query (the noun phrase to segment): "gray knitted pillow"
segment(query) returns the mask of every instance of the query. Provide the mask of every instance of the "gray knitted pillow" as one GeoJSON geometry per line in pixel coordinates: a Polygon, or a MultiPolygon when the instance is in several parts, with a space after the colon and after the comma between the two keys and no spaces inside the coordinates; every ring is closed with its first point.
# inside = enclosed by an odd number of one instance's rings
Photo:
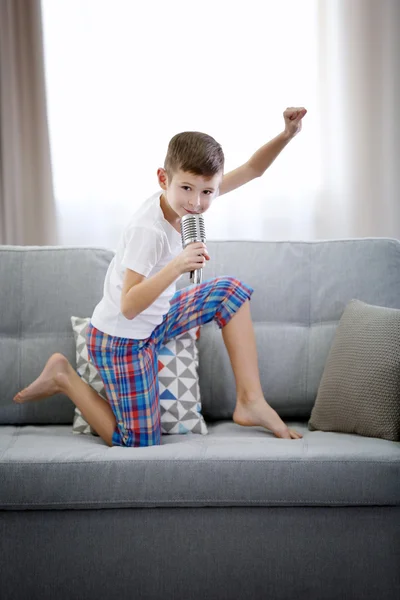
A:
{"type": "Polygon", "coordinates": [[[319,387],[317,396],[308,424],[309,430],[335,431],[385,439],[392,441],[400,441],[400,310],[396,309],[370,305],[358,300],[353,299],[346,307],[339,322],[327,360],[319,387]]]}

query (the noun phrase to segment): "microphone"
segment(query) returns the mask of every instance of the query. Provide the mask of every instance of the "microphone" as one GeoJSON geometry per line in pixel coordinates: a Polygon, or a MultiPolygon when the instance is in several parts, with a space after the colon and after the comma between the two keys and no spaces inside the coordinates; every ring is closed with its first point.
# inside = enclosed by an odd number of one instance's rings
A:
{"type": "MultiPolygon", "coordinates": [[[[181,236],[183,248],[185,248],[189,243],[199,242],[206,243],[204,220],[203,214],[186,214],[181,219],[181,236]]],[[[200,268],[190,272],[190,284],[198,284],[202,282],[202,273],[203,269],[200,268]]]]}

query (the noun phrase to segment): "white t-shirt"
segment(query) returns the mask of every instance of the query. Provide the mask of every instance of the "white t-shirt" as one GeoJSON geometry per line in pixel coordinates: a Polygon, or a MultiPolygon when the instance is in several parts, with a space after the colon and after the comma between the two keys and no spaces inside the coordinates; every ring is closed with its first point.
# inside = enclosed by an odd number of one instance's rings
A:
{"type": "Polygon", "coordinates": [[[105,279],[102,299],[95,308],[91,320],[93,326],[103,332],[113,336],[137,339],[145,339],[149,337],[156,326],[162,322],[164,315],[170,310],[170,300],[176,290],[176,282],[170,285],[150,306],[131,320],[125,318],[121,312],[120,303],[125,269],[128,268],[148,277],[157,273],[182,251],[181,234],[165,219],[160,203],[161,190],[146,200],[133,215],[124,230],[119,241],[116,252],[108,268],[105,279]]]}

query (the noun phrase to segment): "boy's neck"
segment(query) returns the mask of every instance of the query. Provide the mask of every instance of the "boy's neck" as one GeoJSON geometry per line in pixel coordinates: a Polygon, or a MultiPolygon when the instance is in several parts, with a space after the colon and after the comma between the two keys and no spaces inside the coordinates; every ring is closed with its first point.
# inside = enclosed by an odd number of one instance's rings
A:
{"type": "Polygon", "coordinates": [[[181,232],[180,227],[180,223],[181,219],[172,209],[168,203],[163,193],[162,193],[160,197],[160,205],[163,212],[165,218],[179,233],[181,232]]]}

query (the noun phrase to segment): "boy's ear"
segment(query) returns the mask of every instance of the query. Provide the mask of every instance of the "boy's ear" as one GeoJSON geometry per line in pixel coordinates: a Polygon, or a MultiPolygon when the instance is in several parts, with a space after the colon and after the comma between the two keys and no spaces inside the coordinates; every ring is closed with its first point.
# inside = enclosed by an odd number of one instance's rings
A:
{"type": "Polygon", "coordinates": [[[160,187],[164,190],[167,190],[168,179],[167,174],[164,168],[159,168],[157,171],[157,175],[160,187]]]}

